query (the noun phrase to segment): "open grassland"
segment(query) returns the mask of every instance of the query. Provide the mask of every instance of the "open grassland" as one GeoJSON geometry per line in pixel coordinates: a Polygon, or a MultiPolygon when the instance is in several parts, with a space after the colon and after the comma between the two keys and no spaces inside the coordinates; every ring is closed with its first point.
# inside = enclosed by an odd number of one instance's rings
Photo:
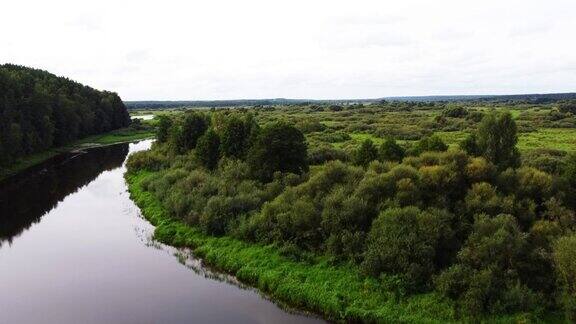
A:
{"type": "Polygon", "coordinates": [[[573,152],[576,151],[576,129],[570,128],[571,129],[551,128],[544,128],[542,129],[538,129],[533,132],[520,134],[518,146],[521,151],[527,151],[541,148],[545,148],[561,150],[569,152],[573,152]]]}

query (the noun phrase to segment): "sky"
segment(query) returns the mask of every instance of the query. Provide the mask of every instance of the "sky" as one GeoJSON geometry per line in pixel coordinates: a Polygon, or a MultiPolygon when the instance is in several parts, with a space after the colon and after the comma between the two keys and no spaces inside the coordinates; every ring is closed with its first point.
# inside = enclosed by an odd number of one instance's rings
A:
{"type": "Polygon", "coordinates": [[[223,0],[189,1],[61,0],[5,0],[0,7],[0,63],[12,63],[43,69],[97,88],[116,92],[125,100],[195,100],[281,98],[336,99],[423,95],[506,94],[576,92],[576,0],[405,0],[387,1],[291,0],[287,1],[223,0]]]}

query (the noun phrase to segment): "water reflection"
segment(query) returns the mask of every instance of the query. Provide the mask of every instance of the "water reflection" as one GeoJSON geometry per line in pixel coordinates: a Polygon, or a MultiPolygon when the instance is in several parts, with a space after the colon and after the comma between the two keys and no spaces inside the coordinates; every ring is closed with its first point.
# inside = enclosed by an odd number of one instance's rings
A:
{"type": "Polygon", "coordinates": [[[125,168],[122,164],[126,154],[149,148],[152,141],[143,141],[137,144],[123,145],[91,150],[83,155],[67,154],[0,185],[0,239],[13,242],[0,247],[0,323],[214,323],[318,323],[322,320],[284,311],[252,289],[243,289],[233,278],[208,269],[187,250],[180,250],[149,240],[155,227],[141,218],[140,211],[130,199],[123,176],[125,168]]]}
{"type": "Polygon", "coordinates": [[[13,177],[7,179],[0,183],[0,246],[6,242],[10,242],[33,224],[39,221],[42,216],[57,206],[59,202],[67,196],[75,192],[96,178],[102,172],[120,167],[128,153],[128,144],[119,144],[110,146],[95,148],[84,151],[71,152],[60,155],[13,177]]]}

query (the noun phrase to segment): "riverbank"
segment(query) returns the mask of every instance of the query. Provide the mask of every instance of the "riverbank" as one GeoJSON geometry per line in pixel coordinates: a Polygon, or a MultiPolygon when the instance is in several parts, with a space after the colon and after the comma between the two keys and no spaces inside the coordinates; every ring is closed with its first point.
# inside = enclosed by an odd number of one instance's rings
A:
{"type": "MultiPolygon", "coordinates": [[[[125,174],[131,197],[140,208],[144,217],[155,226],[154,238],[162,243],[178,247],[188,247],[193,249],[195,254],[211,266],[236,276],[239,281],[257,288],[275,300],[300,309],[316,313],[331,321],[346,322],[354,321],[367,322],[386,322],[435,323],[458,322],[457,317],[450,302],[433,293],[421,294],[403,298],[399,297],[377,279],[364,277],[356,267],[351,265],[333,265],[326,259],[318,258],[312,262],[298,262],[282,256],[278,248],[248,243],[228,237],[213,237],[205,235],[198,230],[170,217],[165,209],[152,193],[144,191],[141,185],[142,181],[154,173],[141,171],[136,174],[125,174]]],[[[531,314],[520,314],[510,316],[486,319],[491,322],[505,323],[522,321],[530,322],[531,314]]],[[[545,321],[554,320],[548,317],[545,321]]]]}
{"type": "Polygon", "coordinates": [[[105,133],[86,137],[68,145],[52,149],[22,158],[10,167],[0,169],[0,181],[6,178],[16,174],[28,168],[41,163],[59,154],[66,152],[75,150],[107,145],[129,142],[151,138],[155,136],[154,129],[147,129],[137,130],[129,128],[124,128],[105,133]]]}

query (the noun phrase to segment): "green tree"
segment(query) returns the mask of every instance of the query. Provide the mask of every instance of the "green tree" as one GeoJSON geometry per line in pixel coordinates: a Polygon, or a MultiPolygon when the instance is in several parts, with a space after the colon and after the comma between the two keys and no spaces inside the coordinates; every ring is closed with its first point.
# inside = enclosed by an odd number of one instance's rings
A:
{"type": "MultiPolygon", "coordinates": [[[[576,197],[576,153],[572,153],[566,157],[565,162],[562,173],[563,177],[566,181],[568,183],[569,197],[576,197]]],[[[576,199],[568,199],[566,203],[576,210],[576,199]]]]}
{"type": "Polygon", "coordinates": [[[244,158],[248,147],[248,141],[250,133],[250,128],[245,121],[235,116],[231,116],[225,121],[221,133],[221,150],[224,156],[239,158],[244,158]]]}
{"type": "Polygon", "coordinates": [[[376,160],[378,156],[378,152],[376,147],[371,139],[366,139],[361,145],[359,149],[356,152],[355,158],[354,160],[355,164],[363,166],[367,166],[370,162],[376,160]]]}
{"type": "Polygon", "coordinates": [[[172,122],[170,118],[166,116],[162,115],[158,117],[158,124],[156,134],[156,138],[159,143],[164,143],[168,141],[170,129],[172,126],[172,122]]]}
{"type": "Polygon", "coordinates": [[[304,136],[298,129],[283,122],[278,122],[268,125],[261,130],[257,136],[254,144],[251,148],[249,152],[247,161],[253,175],[263,181],[268,181],[272,180],[273,174],[278,171],[299,174],[308,171],[307,156],[307,147],[304,136]]]}
{"type": "Polygon", "coordinates": [[[420,154],[427,151],[436,151],[441,152],[445,151],[449,148],[448,147],[444,142],[438,135],[434,134],[434,135],[427,137],[422,138],[418,143],[417,146],[417,153],[420,154]]]}
{"type": "Polygon", "coordinates": [[[411,207],[389,209],[381,213],[372,225],[368,238],[368,242],[365,259],[362,266],[366,273],[376,276],[383,272],[403,277],[406,285],[414,289],[423,288],[437,267],[437,257],[447,251],[442,251],[439,247],[446,244],[441,244],[451,239],[452,233],[450,225],[452,216],[447,212],[439,210],[422,211],[415,207],[411,207]]]}
{"type": "Polygon", "coordinates": [[[562,237],[555,242],[553,255],[559,280],[562,286],[564,307],[566,314],[566,318],[568,322],[576,322],[576,234],[571,234],[573,235],[562,237]]]}
{"type": "Polygon", "coordinates": [[[184,153],[190,150],[195,148],[198,140],[204,133],[208,127],[206,119],[198,113],[187,113],[181,125],[176,133],[176,148],[178,153],[184,153]]]}
{"type": "Polygon", "coordinates": [[[379,156],[382,161],[392,161],[401,162],[405,155],[405,150],[398,144],[394,138],[388,136],[379,149],[379,156]]]}
{"type": "Polygon", "coordinates": [[[475,134],[470,134],[459,144],[460,148],[467,153],[472,156],[478,156],[482,155],[482,153],[479,148],[478,145],[477,139],[475,134]]]}
{"type": "Polygon", "coordinates": [[[210,129],[199,138],[197,144],[195,151],[195,155],[202,165],[211,170],[215,169],[218,163],[220,155],[220,140],[218,136],[214,130],[210,129]]]}
{"type": "Polygon", "coordinates": [[[516,124],[510,112],[500,113],[493,112],[484,116],[478,128],[476,135],[477,145],[480,153],[488,160],[498,166],[501,171],[509,167],[516,167],[520,165],[520,155],[516,145],[518,141],[517,130],[516,124]]]}
{"type": "Polygon", "coordinates": [[[456,301],[463,311],[468,315],[479,316],[486,313],[513,312],[533,310],[540,301],[537,294],[532,291],[520,281],[519,275],[527,246],[526,234],[521,231],[513,216],[501,214],[493,218],[486,215],[479,215],[474,223],[472,231],[457,257],[457,262],[440,274],[436,280],[436,287],[439,292],[456,301]]]}

